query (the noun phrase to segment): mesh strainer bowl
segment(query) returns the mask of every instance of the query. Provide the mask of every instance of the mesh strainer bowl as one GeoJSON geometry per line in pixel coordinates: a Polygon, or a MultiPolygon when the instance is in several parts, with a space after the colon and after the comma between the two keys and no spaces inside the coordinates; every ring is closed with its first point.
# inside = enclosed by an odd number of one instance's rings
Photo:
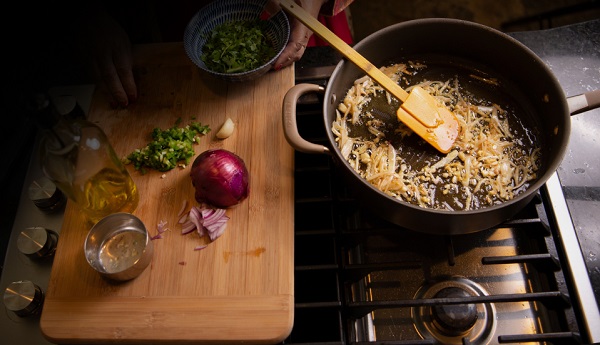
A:
{"type": "Polygon", "coordinates": [[[207,73],[219,79],[235,82],[249,81],[258,77],[269,71],[272,65],[287,44],[290,33],[290,24],[285,13],[281,10],[266,22],[265,34],[273,44],[276,53],[273,58],[261,66],[253,70],[237,73],[221,73],[210,70],[202,60],[203,48],[210,32],[219,25],[228,22],[234,21],[253,20],[259,18],[268,0],[216,0],[199,10],[189,22],[184,33],[184,47],[188,56],[194,64],[207,73]]]}

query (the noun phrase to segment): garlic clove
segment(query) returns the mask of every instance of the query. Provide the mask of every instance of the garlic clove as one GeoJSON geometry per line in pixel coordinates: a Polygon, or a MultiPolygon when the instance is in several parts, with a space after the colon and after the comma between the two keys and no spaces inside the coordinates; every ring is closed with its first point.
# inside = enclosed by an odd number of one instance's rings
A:
{"type": "Polygon", "coordinates": [[[235,125],[231,118],[227,118],[227,119],[216,134],[216,138],[223,139],[227,138],[232,135],[233,131],[234,131],[235,125]]]}

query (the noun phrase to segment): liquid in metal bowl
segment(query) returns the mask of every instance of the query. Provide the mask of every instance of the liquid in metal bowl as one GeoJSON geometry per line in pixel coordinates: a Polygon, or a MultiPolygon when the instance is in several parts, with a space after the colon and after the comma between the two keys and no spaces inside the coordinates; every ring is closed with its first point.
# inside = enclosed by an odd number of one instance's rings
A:
{"type": "Polygon", "coordinates": [[[85,257],[89,264],[101,275],[109,280],[120,281],[131,280],[143,272],[152,260],[153,246],[149,233],[141,220],[130,213],[116,213],[105,217],[93,226],[89,232],[84,244],[85,257]]]}

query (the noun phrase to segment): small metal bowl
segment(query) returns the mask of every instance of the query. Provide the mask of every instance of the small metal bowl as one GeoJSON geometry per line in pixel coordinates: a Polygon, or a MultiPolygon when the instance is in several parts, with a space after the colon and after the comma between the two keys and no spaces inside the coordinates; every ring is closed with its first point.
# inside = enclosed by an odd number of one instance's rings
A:
{"type": "Polygon", "coordinates": [[[152,260],[153,250],[153,243],[145,226],[139,218],[129,213],[116,213],[105,217],[93,226],[87,235],[84,245],[84,251],[87,262],[106,279],[117,281],[126,281],[134,278],[141,274],[152,260]]]}
{"type": "Polygon", "coordinates": [[[265,21],[264,33],[272,43],[276,52],[275,56],[263,65],[250,71],[235,73],[221,73],[210,70],[202,60],[203,48],[212,30],[221,24],[236,21],[254,20],[259,18],[268,0],[221,0],[214,1],[200,9],[189,22],[185,30],[183,40],[185,51],[193,63],[206,73],[216,78],[232,82],[243,82],[253,80],[268,72],[287,44],[290,34],[290,26],[289,21],[284,11],[280,11],[265,21]]]}

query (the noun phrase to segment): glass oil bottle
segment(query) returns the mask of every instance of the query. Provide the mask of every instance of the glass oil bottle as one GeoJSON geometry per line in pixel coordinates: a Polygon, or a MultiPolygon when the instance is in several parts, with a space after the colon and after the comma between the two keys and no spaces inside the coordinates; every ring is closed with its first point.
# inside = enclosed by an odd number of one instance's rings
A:
{"type": "Polygon", "coordinates": [[[100,127],[86,120],[79,105],[75,102],[72,110],[64,114],[59,113],[47,94],[36,94],[29,103],[30,110],[43,133],[40,150],[42,171],[83,212],[89,222],[94,224],[107,215],[118,212],[125,212],[132,213],[137,207],[139,200],[138,190],[130,175],[114,151],[106,135],[100,127]]]}

